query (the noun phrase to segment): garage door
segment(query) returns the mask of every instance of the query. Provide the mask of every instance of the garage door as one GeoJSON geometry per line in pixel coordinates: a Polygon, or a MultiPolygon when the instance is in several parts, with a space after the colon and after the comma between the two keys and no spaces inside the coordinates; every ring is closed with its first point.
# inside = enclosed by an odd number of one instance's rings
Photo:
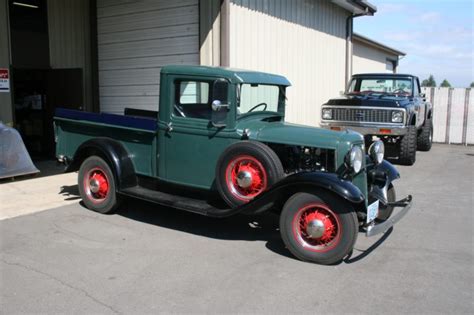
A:
{"type": "Polygon", "coordinates": [[[119,114],[123,114],[124,108],[129,107],[152,110],[158,110],[159,95],[159,73],[162,66],[170,64],[199,64],[199,9],[198,0],[157,0],[97,0],[99,90],[101,111],[119,114]]]}

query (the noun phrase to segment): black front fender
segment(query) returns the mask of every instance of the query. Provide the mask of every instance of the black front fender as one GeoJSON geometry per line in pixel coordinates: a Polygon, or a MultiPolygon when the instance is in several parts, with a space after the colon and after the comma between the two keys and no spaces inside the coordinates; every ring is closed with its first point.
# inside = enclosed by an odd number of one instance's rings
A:
{"type": "Polygon", "coordinates": [[[133,164],[129,155],[129,154],[122,144],[110,138],[100,137],[102,138],[97,138],[91,139],[81,144],[74,154],[73,160],[66,170],[67,172],[76,171],[79,169],[83,161],[89,157],[95,155],[99,156],[104,159],[109,165],[114,173],[117,187],[120,189],[136,186],[137,184],[137,180],[133,164]]]}
{"type": "Polygon", "coordinates": [[[336,174],[320,172],[304,172],[295,174],[289,176],[280,181],[268,190],[247,204],[235,209],[230,212],[240,212],[253,214],[262,212],[268,209],[272,205],[282,205],[290,197],[294,194],[300,192],[309,192],[321,190],[328,191],[344,199],[353,204],[360,205],[365,201],[365,197],[358,187],[346,180],[339,178],[336,174]]]}

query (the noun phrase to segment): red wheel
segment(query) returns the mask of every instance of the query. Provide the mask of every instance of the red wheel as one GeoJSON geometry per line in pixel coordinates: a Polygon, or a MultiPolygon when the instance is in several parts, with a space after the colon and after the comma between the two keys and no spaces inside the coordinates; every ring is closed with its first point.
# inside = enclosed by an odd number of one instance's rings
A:
{"type": "Polygon", "coordinates": [[[341,225],[337,215],[324,204],[320,203],[313,203],[305,206],[299,209],[294,217],[292,226],[295,239],[299,242],[301,246],[307,250],[318,252],[324,252],[333,249],[339,242],[341,235],[341,225]]]}
{"type": "Polygon", "coordinates": [[[358,221],[354,210],[351,204],[339,197],[329,192],[319,191],[315,194],[305,193],[297,193],[288,199],[283,208],[280,218],[280,232],[283,240],[286,246],[294,256],[302,260],[323,264],[333,264],[342,260],[352,249],[357,238],[358,228],[358,221]]]}
{"type": "Polygon", "coordinates": [[[89,200],[95,203],[99,203],[105,201],[110,189],[109,180],[104,170],[99,167],[95,167],[87,172],[86,176],[82,177],[84,178],[83,183],[84,187],[84,191],[87,196],[89,200]]]}
{"type": "Polygon", "coordinates": [[[249,201],[267,189],[267,175],[262,163],[252,156],[245,155],[243,156],[238,156],[230,161],[226,169],[226,179],[227,187],[234,197],[245,202],[249,201]]]}
{"type": "Polygon", "coordinates": [[[216,170],[216,183],[217,189],[224,200],[230,207],[236,207],[250,201],[262,193],[269,188],[279,180],[284,177],[283,167],[277,155],[267,146],[259,142],[249,141],[242,141],[229,146],[221,155],[217,163],[216,170]]]}
{"type": "Polygon", "coordinates": [[[110,167],[103,159],[97,156],[91,156],[82,163],[79,171],[78,182],[79,191],[85,206],[94,211],[102,213],[110,213],[118,206],[119,202],[116,195],[116,187],[114,177],[110,167]]]}

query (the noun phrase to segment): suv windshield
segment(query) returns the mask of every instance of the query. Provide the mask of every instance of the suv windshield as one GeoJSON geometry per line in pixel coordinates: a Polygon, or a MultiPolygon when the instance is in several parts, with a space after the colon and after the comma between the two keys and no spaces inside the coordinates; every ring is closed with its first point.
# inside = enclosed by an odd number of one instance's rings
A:
{"type": "Polygon", "coordinates": [[[284,88],[276,85],[252,84],[241,84],[239,90],[240,100],[238,104],[237,113],[241,115],[252,112],[260,112],[267,111],[284,113],[284,102],[285,98],[284,94],[284,88]]]}
{"type": "Polygon", "coordinates": [[[403,96],[408,96],[413,94],[412,87],[412,83],[411,79],[407,78],[354,78],[351,82],[348,93],[354,95],[361,94],[365,95],[374,94],[391,94],[403,96]]]}

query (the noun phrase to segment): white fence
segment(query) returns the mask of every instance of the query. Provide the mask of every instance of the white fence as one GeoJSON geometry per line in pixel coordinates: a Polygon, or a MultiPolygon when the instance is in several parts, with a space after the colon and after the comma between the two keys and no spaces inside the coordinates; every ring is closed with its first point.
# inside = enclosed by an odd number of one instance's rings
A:
{"type": "Polygon", "coordinates": [[[433,103],[433,122],[434,128],[433,141],[440,143],[466,144],[474,145],[474,108],[473,101],[474,97],[473,93],[474,89],[466,88],[422,88],[422,92],[426,94],[427,101],[433,103]]]}

